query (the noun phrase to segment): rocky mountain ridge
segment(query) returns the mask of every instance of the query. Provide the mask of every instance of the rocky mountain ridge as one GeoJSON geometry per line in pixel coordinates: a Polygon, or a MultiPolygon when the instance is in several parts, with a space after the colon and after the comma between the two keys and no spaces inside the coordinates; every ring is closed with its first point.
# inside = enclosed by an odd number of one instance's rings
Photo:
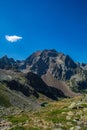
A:
{"type": "Polygon", "coordinates": [[[86,70],[87,68],[87,64],[81,63],[82,64],[74,62],[70,56],[68,55],[66,55],[62,53],[60,53],[53,49],[54,50],[48,50],[38,51],[34,53],[27,58],[23,61],[18,61],[20,60],[15,61],[13,58],[9,58],[6,56],[2,56],[4,57],[0,58],[0,69],[12,69],[19,70],[23,72],[27,72],[26,73],[31,71],[32,72],[38,74],[40,76],[41,76],[47,73],[48,69],[50,72],[54,77],[55,78],[59,80],[61,79],[62,80],[68,80],[70,79],[72,75],[74,75],[80,71],[82,70],[86,70]]]}
{"type": "MultiPolygon", "coordinates": [[[[60,53],[55,50],[45,50],[43,51],[38,51],[34,53],[25,60],[23,61],[16,61],[12,58],[8,58],[7,56],[0,58],[0,78],[1,84],[3,80],[5,84],[5,85],[11,89],[12,89],[11,87],[15,88],[16,91],[20,90],[24,94],[25,92],[27,93],[28,91],[31,92],[31,87],[25,85],[24,82],[26,78],[25,74],[26,75],[32,75],[28,77],[31,79],[28,79],[33,82],[33,86],[31,83],[30,85],[36,93],[34,93],[38,98],[38,92],[41,93],[50,98],[57,99],[57,97],[61,97],[62,94],[63,98],[65,96],[72,97],[84,92],[86,93],[87,89],[87,69],[86,64],[82,64],[74,62],[70,56],[66,55],[65,55],[62,53],[60,53]],[[24,83],[20,84],[20,82],[21,81],[24,83]],[[38,81],[40,81],[40,84],[38,84],[38,81]],[[37,87],[38,85],[38,89],[37,87]],[[56,94],[56,98],[55,96],[56,94]],[[20,80],[21,79],[23,80],[20,80]]],[[[24,95],[26,96],[29,96],[29,92],[28,95],[24,95]]]]}
{"type": "Polygon", "coordinates": [[[72,75],[76,72],[74,71],[77,67],[77,64],[67,55],[62,54],[64,53],[60,53],[55,50],[45,50],[41,52],[38,52],[34,53],[29,57],[25,60],[26,69],[25,67],[24,70],[29,71],[31,71],[41,76],[47,73],[48,69],[50,72],[55,78],[65,80],[63,79],[67,80],[65,79],[70,79],[71,75],[72,75]],[[68,76],[67,74],[68,72],[68,76]]]}
{"type": "Polygon", "coordinates": [[[39,75],[48,86],[52,86],[59,89],[65,93],[65,95],[72,97],[76,94],[70,91],[78,92],[82,93],[87,91],[87,87],[83,87],[86,86],[87,82],[87,65],[83,63],[78,63],[74,62],[72,58],[68,55],[66,55],[62,53],[60,53],[53,49],[54,50],[50,50],[38,51],[34,53],[26,59],[22,65],[22,69],[21,69],[24,73],[31,72],[32,72],[39,75]]]}
{"type": "Polygon", "coordinates": [[[49,101],[50,100],[59,100],[60,98],[64,98],[66,97],[64,93],[60,90],[53,87],[49,86],[37,75],[31,72],[25,74],[21,72],[16,72],[12,70],[6,70],[0,69],[0,106],[11,107],[9,106],[14,106],[18,107],[22,109],[36,109],[41,106],[41,103],[45,100],[49,101]],[[43,101],[40,101],[40,98],[43,98],[43,101]]]}

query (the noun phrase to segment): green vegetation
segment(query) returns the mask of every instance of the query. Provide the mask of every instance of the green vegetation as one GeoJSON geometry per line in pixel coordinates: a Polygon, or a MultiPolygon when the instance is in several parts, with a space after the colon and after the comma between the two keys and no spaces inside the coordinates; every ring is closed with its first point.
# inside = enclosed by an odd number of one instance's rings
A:
{"type": "Polygon", "coordinates": [[[29,127],[30,128],[25,128],[25,130],[41,130],[39,128],[29,127]]]}
{"type": "Polygon", "coordinates": [[[11,106],[9,99],[9,97],[7,95],[6,91],[5,86],[0,84],[0,105],[3,106],[7,107],[11,106]]]}
{"type": "Polygon", "coordinates": [[[64,99],[60,101],[50,102],[45,106],[35,111],[20,111],[20,109],[15,108],[16,113],[12,115],[13,114],[7,115],[5,116],[5,120],[12,123],[11,129],[9,130],[54,130],[60,128],[62,129],[60,130],[87,130],[87,96],[80,96],[76,97],[68,99],[64,99]]]}
{"type": "Polygon", "coordinates": [[[18,126],[14,127],[16,128],[9,129],[12,130],[27,130],[25,128],[18,126]]]}
{"type": "Polygon", "coordinates": [[[21,114],[23,115],[10,116],[8,118],[9,121],[15,124],[19,123],[23,123],[27,121],[28,120],[29,122],[29,117],[25,114],[21,114]]]}
{"type": "Polygon", "coordinates": [[[87,104],[83,104],[81,105],[85,108],[87,108],[87,104]]]}

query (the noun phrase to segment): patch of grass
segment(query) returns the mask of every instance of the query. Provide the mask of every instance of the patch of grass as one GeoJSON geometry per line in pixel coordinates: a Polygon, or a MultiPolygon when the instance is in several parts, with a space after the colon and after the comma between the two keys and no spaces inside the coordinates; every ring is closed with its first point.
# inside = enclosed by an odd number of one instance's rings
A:
{"type": "Polygon", "coordinates": [[[70,110],[66,109],[61,109],[57,110],[54,110],[48,114],[53,115],[61,114],[63,112],[68,112],[70,110]]]}
{"type": "Polygon", "coordinates": [[[9,116],[8,119],[9,121],[15,124],[22,123],[30,119],[29,118],[27,115],[18,115],[16,116],[9,116]]]}
{"type": "Polygon", "coordinates": [[[58,117],[60,118],[55,117],[50,120],[54,123],[62,123],[60,122],[64,123],[62,122],[67,122],[65,119],[65,118],[58,117]]]}
{"type": "Polygon", "coordinates": [[[4,86],[0,84],[0,105],[3,106],[7,107],[11,106],[9,97],[7,95],[6,90],[4,86]]]}
{"type": "Polygon", "coordinates": [[[26,128],[21,126],[17,126],[14,128],[9,129],[12,130],[41,130],[41,129],[34,127],[36,128],[32,127],[26,127],[26,128]]]}
{"type": "Polygon", "coordinates": [[[0,92],[0,105],[3,106],[7,107],[11,106],[11,105],[8,99],[2,95],[1,94],[0,92]]]}
{"type": "Polygon", "coordinates": [[[9,129],[11,130],[27,130],[23,127],[17,126],[14,128],[9,129]]]}
{"type": "Polygon", "coordinates": [[[87,104],[82,104],[83,107],[87,108],[87,104]]]}
{"type": "Polygon", "coordinates": [[[52,121],[53,123],[57,123],[66,122],[66,114],[60,114],[63,112],[67,113],[69,110],[65,109],[58,109],[60,110],[57,109],[53,110],[53,111],[48,113],[48,115],[46,119],[48,121],[52,121]]]}
{"type": "Polygon", "coordinates": [[[25,129],[27,130],[40,130],[42,129],[31,127],[27,128],[25,129]]]}

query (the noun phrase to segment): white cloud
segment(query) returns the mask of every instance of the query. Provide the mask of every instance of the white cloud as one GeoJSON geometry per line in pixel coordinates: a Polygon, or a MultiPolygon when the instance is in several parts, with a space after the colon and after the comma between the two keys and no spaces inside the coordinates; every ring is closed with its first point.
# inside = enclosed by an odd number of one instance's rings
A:
{"type": "Polygon", "coordinates": [[[17,41],[22,39],[22,37],[14,35],[13,36],[5,35],[6,40],[10,42],[17,42],[17,41]]]}

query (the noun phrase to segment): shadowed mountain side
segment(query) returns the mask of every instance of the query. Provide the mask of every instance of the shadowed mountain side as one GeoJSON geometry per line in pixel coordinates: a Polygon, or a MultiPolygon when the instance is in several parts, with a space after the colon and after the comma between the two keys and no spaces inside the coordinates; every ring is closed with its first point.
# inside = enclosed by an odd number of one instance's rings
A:
{"type": "Polygon", "coordinates": [[[36,91],[43,94],[48,97],[53,99],[56,100],[59,98],[57,97],[64,98],[65,97],[64,93],[60,90],[53,87],[47,85],[38,75],[34,74],[31,72],[30,72],[25,76],[28,80],[28,84],[32,86],[36,91]]]}
{"type": "MultiPolygon", "coordinates": [[[[15,72],[11,70],[2,70],[1,68],[0,72],[1,76],[0,74],[0,91],[2,87],[3,88],[6,88],[3,90],[4,96],[3,94],[4,98],[6,95],[10,98],[8,98],[10,103],[13,104],[17,104],[17,105],[21,103],[21,101],[18,101],[22,98],[20,97],[24,98],[22,99],[31,102],[31,96],[33,100],[35,99],[34,103],[35,105],[35,101],[43,96],[43,99],[46,98],[49,100],[49,99],[54,100],[58,100],[60,98],[64,98],[66,97],[62,91],[55,88],[49,86],[44,83],[44,81],[37,75],[30,72],[31,73],[26,74],[19,72],[15,72]],[[9,91],[7,91],[8,89],[11,93],[11,100],[8,92],[9,91]],[[7,92],[5,92],[6,90],[7,92]],[[13,98],[12,96],[13,94],[13,98]],[[18,98],[19,95],[19,99],[18,98]],[[16,100],[17,98],[18,100],[16,100]],[[27,99],[28,98],[30,99],[27,99]],[[17,103],[18,102],[20,103],[17,103]]],[[[20,104],[19,106],[21,106],[20,104]]],[[[26,105],[26,102],[25,103],[26,105]]]]}
{"type": "Polygon", "coordinates": [[[0,59],[0,69],[18,69],[18,67],[17,62],[12,58],[8,58],[6,55],[1,58],[0,59]]]}

